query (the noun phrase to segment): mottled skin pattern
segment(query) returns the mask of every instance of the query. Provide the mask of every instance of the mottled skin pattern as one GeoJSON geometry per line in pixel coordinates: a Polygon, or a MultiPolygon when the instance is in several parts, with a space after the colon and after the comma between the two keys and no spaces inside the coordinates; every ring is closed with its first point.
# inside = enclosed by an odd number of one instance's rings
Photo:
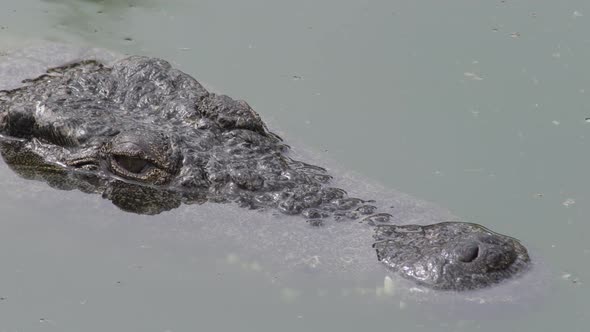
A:
{"type": "Polygon", "coordinates": [[[286,154],[287,148],[279,137],[268,130],[258,115],[246,102],[234,100],[227,96],[209,93],[192,77],[173,68],[164,60],[142,57],[129,57],[109,68],[95,61],[86,61],[48,70],[46,75],[24,82],[24,87],[0,93],[0,151],[8,165],[23,177],[41,179],[57,188],[99,193],[124,210],[139,213],[154,214],[177,207],[182,203],[234,202],[251,209],[275,209],[287,214],[302,214],[312,226],[320,226],[327,220],[360,220],[376,228],[375,247],[379,260],[403,276],[435,289],[462,290],[485,287],[518,274],[530,264],[526,249],[515,239],[492,232],[478,225],[458,222],[449,222],[424,226],[391,226],[390,215],[378,212],[368,201],[347,197],[346,191],[329,186],[330,177],[323,168],[293,160],[286,154]]]}

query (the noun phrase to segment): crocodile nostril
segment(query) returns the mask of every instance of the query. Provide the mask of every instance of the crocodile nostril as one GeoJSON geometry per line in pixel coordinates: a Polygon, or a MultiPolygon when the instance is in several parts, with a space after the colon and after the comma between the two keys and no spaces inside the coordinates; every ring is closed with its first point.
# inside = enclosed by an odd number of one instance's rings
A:
{"type": "Polygon", "coordinates": [[[479,255],[479,246],[475,245],[472,245],[462,249],[459,254],[459,260],[463,262],[468,263],[474,261],[479,255]]]}

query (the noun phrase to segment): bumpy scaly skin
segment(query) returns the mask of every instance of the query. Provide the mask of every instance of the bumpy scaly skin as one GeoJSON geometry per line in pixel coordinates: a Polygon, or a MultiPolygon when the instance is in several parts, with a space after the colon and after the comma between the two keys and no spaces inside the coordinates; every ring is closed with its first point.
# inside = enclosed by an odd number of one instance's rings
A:
{"type": "Polygon", "coordinates": [[[124,210],[139,213],[154,214],[177,207],[182,203],[202,203],[208,201],[234,201],[247,208],[274,208],[286,214],[300,214],[309,219],[311,225],[320,226],[327,217],[355,219],[362,218],[368,225],[377,225],[375,249],[380,260],[403,275],[433,288],[459,290],[481,288],[510,277],[524,270],[529,261],[526,251],[518,241],[489,231],[478,225],[457,222],[420,226],[390,226],[390,214],[375,214],[375,207],[358,198],[348,198],[343,190],[329,187],[330,177],[323,168],[290,159],[280,138],[269,131],[256,112],[245,102],[210,93],[190,76],[172,68],[166,61],[143,57],[131,57],[117,62],[111,69],[95,61],[85,61],[49,70],[46,75],[29,81],[21,88],[0,92],[0,134],[14,139],[0,139],[0,151],[8,164],[23,177],[41,179],[58,188],[100,193],[124,210]]]}
{"type": "Polygon", "coordinates": [[[32,81],[25,87],[5,93],[0,102],[3,114],[0,129],[5,135],[32,140],[29,147],[48,161],[86,170],[93,170],[146,184],[163,185],[183,191],[205,193],[215,200],[236,200],[249,207],[275,207],[287,214],[296,214],[344,197],[343,191],[323,187],[329,178],[321,168],[290,160],[283,154],[285,147],[277,136],[268,131],[258,115],[243,101],[236,101],[226,96],[209,93],[192,77],[172,68],[163,60],[140,57],[132,57],[119,62],[112,68],[107,68],[92,60],[50,70],[48,74],[32,81]]]}
{"type": "Polygon", "coordinates": [[[450,290],[465,290],[481,288],[482,284],[490,284],[497,283],[525,269],[530,261],[527,251],[516,239],[495,233],[477,224],[457,222],[444,222],[427,226],[411,225],[400,226],[392,225],[382,225],[377,227],[375,238],[378,241],[374,244],[379,260],[403,276],[435,289],[450,290]]]}

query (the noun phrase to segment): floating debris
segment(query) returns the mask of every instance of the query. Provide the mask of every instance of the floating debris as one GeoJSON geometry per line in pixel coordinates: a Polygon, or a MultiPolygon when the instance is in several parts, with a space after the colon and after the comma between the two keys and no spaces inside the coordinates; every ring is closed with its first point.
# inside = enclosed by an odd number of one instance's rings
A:
{"type": "Polygon", "coordinates": [[[479,81],[483,80],[483,78],[475,73],[471,72],[466,72],[465,71],[464,76],[473,80],[475,80],[479,81]]]}
{"type": "Polygon", "coordinates": [[[567,280],[565,281],[570,281],[571,283],[576,284],[580,283],[580,279],[576,277],[569,273],[565,273],[562,275],[562,279],[567,280]]]}
{"type": "Polygon", "coordinates": [[[568,207],[569,207],[575,204],[576,203],[574,199],[570,198],[567,199],[563,202],[562,203],[563,206],[568,207]]]}
{"type": "Polygon", "coordinates": [[[518,32],[514,32],[509,35],[513,38],[518,38],[522,35],[518,32]]]}

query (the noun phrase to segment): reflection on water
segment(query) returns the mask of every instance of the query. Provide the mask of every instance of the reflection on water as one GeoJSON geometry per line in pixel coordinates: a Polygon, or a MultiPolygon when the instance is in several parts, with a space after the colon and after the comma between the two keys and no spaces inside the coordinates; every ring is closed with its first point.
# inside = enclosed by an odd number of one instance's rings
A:
{"type": "Polygon", "coordinates": [[[20,141],[10,140],[0,140],[0,153],[9,167],[23,178],[28,179],[43,181],[53,188],[61,190],[78,190],[84,193],[101,194],[103,198],[107,199],[124,211],[142,214],[153,215],[179,207],[182,202],[186,204],[200,204],[205,202],[205,194],[200,195],[194,192],[189,196],[177,191],[130,183],[115,179],[108,179],[91,172],[73,172],[61,167],[47,162],[39,156],[32,153],[27,149],[23,147],[24,143],[20,141]],[[21,163],[24,159],[27,163],[21,163]]]}

